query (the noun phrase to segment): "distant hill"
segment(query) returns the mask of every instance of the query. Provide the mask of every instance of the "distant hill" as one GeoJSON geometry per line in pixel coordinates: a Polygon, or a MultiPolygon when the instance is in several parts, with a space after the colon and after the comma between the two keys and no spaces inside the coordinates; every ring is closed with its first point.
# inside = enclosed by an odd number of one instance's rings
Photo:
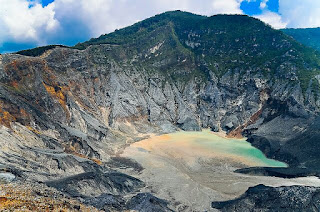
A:
{"type": "Polygon", "coordinates": [[[305,29],[283,29],[282,31],[288,35],[291,36],[298,41],[305,45],[320,51],[320,28],[307,28],[305,29]]]}

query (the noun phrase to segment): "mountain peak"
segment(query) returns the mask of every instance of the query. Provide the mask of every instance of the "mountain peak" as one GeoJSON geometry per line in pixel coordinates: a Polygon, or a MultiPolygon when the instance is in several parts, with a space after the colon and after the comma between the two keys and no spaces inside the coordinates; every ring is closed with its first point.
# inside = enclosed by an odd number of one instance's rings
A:
{"type": "Polygon", "coordinates": [[[143,29],[149,30],[153,30],[160,26],[168,24],[173,24],[175,27],[175,29],[193,31],[201,30],[206,29],[218,30],[221,28],[226,28],[227,31],[240,28],[254,29],[258,27],[266,27],[271,28],[261,21],[255,18],[245,15],[227,15],[223,14],[210,16],[210,17],[194,14],[189,12],[185,12],[180,10],[170,11],[159,14],[144,20],[132,25],[108,34],[101,35],[100,37],[91,39],[86,42],[77,44],[74,48],[83,49],[87,47],[87,46],[106,43],[117,44],[128,42],[128,40],[124,37],[119,42],[119,37],[123,36],[132,36],[143,29]],[[117,41],[114,40],[115,37],[118,37],[117,41]]]}
{"type": "MultiPolygon", "coordinates": [[[[157,48],[161,44],[163,48],[162,57],[155,57],[155,54],[142,60],[148,63],[161,63],[166,57],[177,58],[189,58],[190,61],[196,61],[198,65],[202,69],[199,73],[207,73],[212,70],[217,76],[221,76],[231,70],[239,69],[244,71],[251,69],[258,70],[271,77],[277,74],[285,75],[295,69],[294,78],[300,78],[303,90],[306,90],[312,79],[319,74],[320,58],[316,52],[302,45],[280,31],[273,28],[259,20],[245,15],[215,15],[210,17],[193,14],[188,12],[178,11],[170,11],[152,17],[137,23],[133,25],[82,43],[77,44],[74,48],[82,50],[93,45],[108,44],[121,46],[124,50],[127,59],[132,59],[138,56],[147,55],[150,49],[157,48]],[[279,71],[279,64],[286,63],[285,70],[279,71]]],[[[33,49],[23,53],[24,54],[32,55],[33,49]]],[[[181,79],[180,75],[177,79],[181,79]]]]}

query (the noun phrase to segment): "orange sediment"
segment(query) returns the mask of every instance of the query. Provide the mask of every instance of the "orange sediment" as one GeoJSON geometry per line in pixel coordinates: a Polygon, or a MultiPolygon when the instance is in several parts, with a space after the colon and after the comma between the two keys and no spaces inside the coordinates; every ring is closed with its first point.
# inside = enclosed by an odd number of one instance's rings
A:
{"type": "Polygon", "coordinates": [[[71,154],[81,158],[87,159],[92,161],[98,165],[102,165],[102,161],[98,159],[94,158],[91,158],[87,156],[76,151],[76,148],[70,144],[71,145],[65,146],[64,150],[65,149],[64,151],[69,154],[71,154]]]}
{"type": "Polygon", "coordinates": [[[47,85],[47,84],[43,82],[43,84],[46,90],[54,99],[58,100],[59,103],[64,110],[66,114],[68,119],[70,118],[69,112],[67,108],[66,100],[66,96],[64,94],[65,91],[68,90],[67,88],[58,86],[56,87],[60,88],[56,90],[53,86],[47,85]]]}
{"type": "Polygon", "coordinates": [[[59,196],[59,198],[55,197],[58,193],[55,191],[45,187],[40,190],[37,186],[22,184],[4,184],[0,186],[0,191],[3,193],[0,197],[0,211],[76,211],[75,208],[77,208],[81,211],[98,211],[92,207],[88,207],[75,200],[69,198],[69,199],[59,196]],[[45,192],[45,195],[38,195],[39,192],[45,192]]]}
{"type": "Polygon", "coordinates": [[[0,106],[0,124],[6,126],[7,128],[11,128],[10,124],[12,124],[10,123],[16,121],[16,118],[7,111],[4,111],[0,106]]]}
{"type": "Polygon", "coordinates": [[[229,138],[239,138],[239,139],[243,138],[242,133],[245,128],[250,125],[255,123],[258,120],[262,113],[264,108],[265,103],[268,98],[268,95],[266,90],[262,90],[260,93],[260,101],[261,107],[257,112],[253,114],[247,122],[242,125],[239,126],[235,129],[230,132],[227,136],[229,138]]]}
{"type": "Polygon", "coordinates": [[[41,132],[35,129],[30,126],[26,126],[27,128],[28,129],[36,134],[41,135],[41,132]]]}

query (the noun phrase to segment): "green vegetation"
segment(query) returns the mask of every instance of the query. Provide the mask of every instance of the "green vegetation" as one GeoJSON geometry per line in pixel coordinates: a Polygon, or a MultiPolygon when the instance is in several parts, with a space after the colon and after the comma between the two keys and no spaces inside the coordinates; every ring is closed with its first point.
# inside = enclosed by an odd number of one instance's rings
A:
{"type": "MultiPolygon", "coordinates": [[[[219,77],[229,71],[237,70],[243,73],[249,70],[262,73],[266,76],[283,79],[287,74],[294,73],[298,76],[304,91],[308,88],[310,82],[315,76],[320,74],[320,53],[301,44],[281,31],[273,29],[257,19],[242,15],[219,15],[208,17],[180,11],[174,11],[160,14],[130,26],[76,45],[72,48],[83,50],[92,45],[109,44],[117,47],[108,54],[121,63],[129,61],[144,70],[150,71],[158,69],[170,80],[179,80],[187,83],[189,79],[197,77],[207,79],[210,69],[219,77]],[[150,49],[162,43],[161,53],[150,53],[150,49]]],[[[46,50],[54,47],[49,46],[23,51],[23,54],[35,56],[40,55],[46,50]]]]}
{"type": "Polygon", "coordinates": [[[116,31],[112,33],[103,35],[98,38],[93,38],[86,42],[75,45],[75,48],[80,49],[85,49],[87,46],[101,44],[114,44],[119,45],[126,44],[138,41],[142,38],[146,36],[151,32],[171,23],[178,23],[186,25],[184,26],[191,25],[196,26],[199,21],[207,18],[204,16],[196,15],[191,13],[176,11],[172,12],[168,12],[158,15],[137,23],[133,25],[116,31]]]}
{"type": "Polygon", "coordinates": [[[320,51],[320,28],[308,28],[304,29],[283,29],[282,31],[288,35],[292,37],[299,42],[303,44],[316,50],[320,51]]]}
{"type": "MultiPolygon", "coordinates": [[[[217,76],[221,76],[229,70],[256,70],[272,76],[285,72],[295,71],[298,76],[302,86],[303,90],[307,90],[310,80],[320,73],[320,58],[319,54],[313,50],[302,45],[282,32],[274,29],[258,20],[244,15],[218,15],[210,17],[202,16],[180,11],[174,11],[161,14],[148,19],[128,27],[76,45],[75,48],[84,50],[87,46],[99,44],[109,44],[120,45],[136,49],[136,53],[151,47],[156,43],[166,39],[172,39],[171,46],[172,49],[167,48],[166,56],[176,58],[180,54],[187,55],[199,65],[194,71],[192,75],[200,73],[204,78],[207,74],[208,70],[214,71],[217,76]],[[166,30],[170,26],[172,31],[166,30]],[[280,68],[282,64],[285,68],[280,68]],[[156,32],[162,36],[156,35],[156,32]]],[[[175,77],[169,72],[169,76],[185,80],[192,76],[189,74],[184,76],[178,75],[175,77]]]]}
{"type": "Polygon", "coordinates": [[[46,46],[38,47],[32,49],[24,50],[17,52],[17,54],[28,56],[31,56],[36,57],[42,55],[44,53],[48,50],[53,49],[57,47],[63,47],[68,48],[67,46],[59,45],[50,45],[46,46]]]}

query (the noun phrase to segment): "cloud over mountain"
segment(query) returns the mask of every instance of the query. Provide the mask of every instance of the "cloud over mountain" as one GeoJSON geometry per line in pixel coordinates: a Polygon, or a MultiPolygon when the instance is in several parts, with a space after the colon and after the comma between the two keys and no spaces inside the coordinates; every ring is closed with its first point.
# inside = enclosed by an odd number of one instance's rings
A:
{"type": "Polygon", "coordinates": [[[320,27],[320,1],[316,0],[279,0],[279,11],[284,21],[288,22],[288,27],[297,28],[318,27],[320,27]]]}
{"type": "Polygon", "coordinates": [[[199,1],[189,0],[92,0],[56,0],[49,4],[45,4],[40,0],[0,0],[0,25],[1,29],[0,36],[0,52],[7,50],[10,51],[7,46],[13,46],[17,48],[22,48],[19,44],[32,46],[50,44],[59,44],[74,45],[74,44],[129,25],[146,18],[166,11],[178,9],[208,16],[221,13],[226,14],[241,14],[245,13],[240,9],[242,2],[258,2],[261,10],[261,14],[255,16],[276,28],[293,27],[309,27],[320,26],[320,3],[313,0],[298,0],[293,2],[289,0],[279,0],[279,13],[270,11],[267,5],[269,0],[203,0],[199,1]]]}

